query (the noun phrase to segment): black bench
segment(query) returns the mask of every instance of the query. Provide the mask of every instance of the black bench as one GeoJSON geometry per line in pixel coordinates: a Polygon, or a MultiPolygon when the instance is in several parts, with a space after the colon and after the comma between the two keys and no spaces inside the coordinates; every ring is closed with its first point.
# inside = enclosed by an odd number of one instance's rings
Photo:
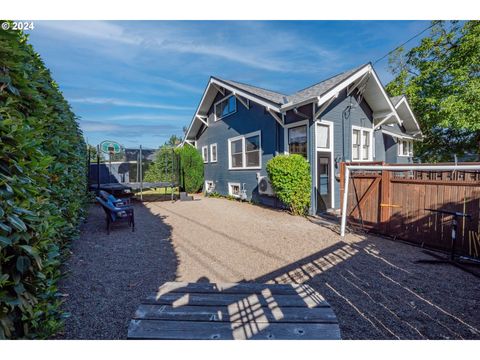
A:
{"type": "Polygon", "coordinates": [[[128,222],[129,227],[132,227],[132,233],[135,229],[134,212],[133,207],[129,205],[127,206],[116,206],[109,202],[99,197],[95,197],[102,207],[106,215],[106,222],[107,234],[111,233],[110,232],[111,224],[117,222],[123,222],[121,221],[128,222]]]}

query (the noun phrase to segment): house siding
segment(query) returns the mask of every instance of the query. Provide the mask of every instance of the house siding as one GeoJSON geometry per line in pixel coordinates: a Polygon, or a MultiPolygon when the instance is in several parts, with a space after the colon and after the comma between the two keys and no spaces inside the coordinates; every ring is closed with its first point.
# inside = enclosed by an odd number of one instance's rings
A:
{"type": "MultiPolygon", "coordinates": [[[[355,94],[347,95],[347,91],[343,90],[339,95],[335,101],[331,103],[320,116],[320,119],[333,122],[333,132],[334,138],[333,151],[335,175],[334,184],[334,205],[337,209],[340,205],[340,201],[339,166],[341,161],[350,161],[352,153],[351,149],[352,145],[352,126],[357,126],[372,129],[373,125],[373,113],[371,109],[363,99],[359,102],[355,94]],[[348,116],[347,108],[351,106],[348,116]],[[345,120],[341,121],[344,117],[343,112],[345,112],[345,120]]],[[[384,147],[383,138],[378,130],[373,133],[373,161],[384,161],[384,147]]]]}
{"type": "MultiPolygon", "coordinates": [[[[257,173],[261,176],[267,175],[265,168],[266,164],[276,153],[283,151],[283,130],[271,115],[261,106],[253,102],[249,102],[249,110],[237,99],[237,111],[217,121],[214,121],[213,104],[208,112],[209,126],[204,129],[197,141],[197,148],[200,152],[203,146],[217,143],[217,163],[209,162],[204,164],[204,175],[205,181],[213,181],[215,185],[215,191],[223,195],[229,195],[228,183],[240,183],[241,187],[244,183],[248,199],[274,206],[276,201],[275,199],[259,195],[257,185],[257,173]],[[228,145],[227,139],[261,130],[261,146],[262,150],[261,159],[262,169],[244,170],[229,170],[228,145]]],[[[225,96],[218,94],[214,103],[220,100],[225,96]]]]}
{"type": "MultiPolygon", "coordinates": [[[[208,112],[208,127],[203,126],[199,133],[197,141],[197,148],[200,152],[202,147],[217,143],[217,162],[213,163],[209,160],[204,166],[205,181],[213,181],[215,185],[215,191],[223,195],[229,195],[228,183],[238,183],[245,186],[248,199],[271,206],[279,206],[280,202],[276,198],[258,195],[258,176],[266,176],[266,163],[274,156],[287,150],[285,142],[285,131],[264,107],[252,101],[249,102],[249,110],[237,99],[237,112],[214,122],[214,103],[227,96],[228,92],[224,95],[218,93],[208,112]],[[228,139],[261,130],[261,169],[247,170],[229,170],[228,147],[228,139]]],[[[352,126],[358,126],[373,130],[373,112],[364,99],[359,102],[357,94],[348,95],[345,89],[325,110],[321,115],[319,119],[333,122],[333,142],[334,178],[333,185],[334,207],[339,209],[340,205],[339,166],[341,161],[351,161],[352,126]]],[[[284,119],[286,125],[305,120],[305,116],[309,118],[309,154],[313,184],[316,184],[316,175],[314,166],[316,162],[315,127],[312,114],[318,110],[317,105],[311,103],[298,108],[299,112],[289,111],[285,114],[284,119]]],[[[397,143],[392,137],[384,134],[378,129],[373,132],[373,160],[395,163],[406,163],[411,162],[411,158],[397,156],[397,143]]],[[[317,189],[312,184],[311,214],[316,210],[316,197],[317,189]]]]}

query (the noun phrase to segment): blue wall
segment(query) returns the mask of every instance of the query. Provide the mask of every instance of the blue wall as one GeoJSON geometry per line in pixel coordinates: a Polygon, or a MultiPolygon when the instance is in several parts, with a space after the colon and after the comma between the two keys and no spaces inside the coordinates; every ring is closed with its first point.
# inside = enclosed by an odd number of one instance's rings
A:
{"type": "MultiPolygon", "coordinates": [[[[200,130],[197,142],[197,148],[200,152],[203,146],[217,143],[217,163],[211,163],[209,147],[209,162],[205,164],[205,181],[214,181],[216,191],[221,194],[228,195],[228,182],[244,184],[248,197],[256,201],[271,205],[275,205],[276,200],[265,196],[259,196],[257,186],[257,173],[261,176],[267,175],[265,168],[266,162],[276,154],[284,152],[284,130],[262,106],[250,101],[250,109],[245,108],[237,99],[237,112],[215,122],[213,114],[213,104],[208,112],[209,127],[205,126],[200,130]],[[228,170],[228,138],[261,130],[262,164],[262,169],[256,170],[228,170]]],[[[337,99],[321,114],[320,119],[334,122],[334,155],[335,174],[339,173],[339,163],[343,160],[347,161],[351,159],[351,149],[352,125],[372,129],[373,113],[369,106],[364,100],[358,101],[355,95],[347,96],[346,89],[339,94],[337,99]]],[[[383,134],[378,129],[374,134],[374,161],[399,162],[410,162],[409,158],[397,156],[397,145],[392,138],[383,134]]],[[[311,164],[316,164],[316,146],[313,141],[315,128],[314,122],[310,119],[310,154],[311,164]]],[[[306,119],[290,110],[285,117],[285,123],[287,124],[306,119]]],[[[311,103],[297,109],[312,120],[314,107],[311,103]]],[[[334,180],[334,203],[337,209],[340,205],[339,181],[334,180]]],[[[315,200],[316,189],[312,190],[312,204],[315,200]]],[[[213,103],[224,97],[220,92],[213,103]]],[[[315,112],[319,108],[315,104],[315,112]]],[[[312,178],[314,174],[312,166],[312,178]]]]}
{"type": "MultiPolygon", "coordinates": [[[[209,155],[209,162],[205,164],[205,181],[214,181],[216,192],[224,195],[228,195],[228,182],[244,184],[247,191],[247,196],[257,201],[273,205],[275,201],[265,196],[259,196],[257,188],[257,172],[262,176],[267,175],[265,168],[267,161],[273,157],[277,151],[283,151],[283,129],[267,111],[261,106],[251,101],[249,110],[237,100],[237,112],[215,122],[213,115],[213,104],[209,111],[209,126],[204,128],[203,132],[197,142],[197,148],[200,152],[203,146],[217,143],[217,163],[210,162],[210,152],[209,155]],[[262,165],[262,169],[254,170],[228,170],[228,139],[236,136],[252,132],[261,130],[262,165]]],[[[224,97],[222,94],[217,94],[214,103],[224,97]]]]}

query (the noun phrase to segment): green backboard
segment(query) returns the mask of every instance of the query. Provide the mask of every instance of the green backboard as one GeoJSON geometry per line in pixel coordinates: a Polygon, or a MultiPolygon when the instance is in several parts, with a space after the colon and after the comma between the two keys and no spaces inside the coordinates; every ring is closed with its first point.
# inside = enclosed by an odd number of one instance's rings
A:
{"type": "Polygon", "coordinates": [[[100,150],[105,153],[108,154],[116,154],[121,152],[121,145],[114,141],[105,140],[100,143],[100,150]]]}

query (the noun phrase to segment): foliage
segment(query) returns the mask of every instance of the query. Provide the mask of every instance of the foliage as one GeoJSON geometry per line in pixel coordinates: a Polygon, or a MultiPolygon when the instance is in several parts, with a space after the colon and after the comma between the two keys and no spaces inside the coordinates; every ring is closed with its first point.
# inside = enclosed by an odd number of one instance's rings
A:
{"type": "Polygon", "coordinates": [[[177,154],[179,155],[180,169],[180,184],[183,185],[185,191],[190,193],[194,193],[199,191],[202,187],[204,182],[204,166],[202,157],[198,150],[189,145],[185,145],[176,149],[177,154]]]}
{"type": "Polygon", "coordinates": [[[311,188],[311,183],[310,166],[307,160],[300,155],[295,154],[291,155],[280,155],[273,158],[268,161],[266,167],[267,173],[278,198],[287,206],[292,214],[297,215],[304,215],[308,210],[310,204],[311,188]]]}
{"type": "Polygon", "coordinates": [[[167,145],[163,145],[155,154],[154,160],[149,166],[145,173],[144,180],[147,182],[156,182],[163,181],[170,182],[176,179],[177,173],[177,166],[174,152],[173,148],[167,145]]]}
{"type": "Polygon", "coordinates": [[[405,53],[400,49],[390,59],[390,67],[395,79],[387,85],[387,90],[391,96],[406,94],[425,136],[424,141],[415,143],[415,153],[425,161],[451,161],[454,153],[461,156],[471,153],[480,154],[480,21],[468,21],[463,23],[436,21],[429,36],[422,39],[418,46],[405,53]]]}
{"type": "Polygon", "coordinates": [[[21,31],[0,31],[0,281],[0,338],[46,338],[60,329],[62,314],[59,308],[60,301],[56,283],[60,275],[61,251],[69,239],[78,236],[78,226],[84,215],[86,180],[86,147],[74,115],[40,57],[27,42],[27,37],[21,31]]]}

